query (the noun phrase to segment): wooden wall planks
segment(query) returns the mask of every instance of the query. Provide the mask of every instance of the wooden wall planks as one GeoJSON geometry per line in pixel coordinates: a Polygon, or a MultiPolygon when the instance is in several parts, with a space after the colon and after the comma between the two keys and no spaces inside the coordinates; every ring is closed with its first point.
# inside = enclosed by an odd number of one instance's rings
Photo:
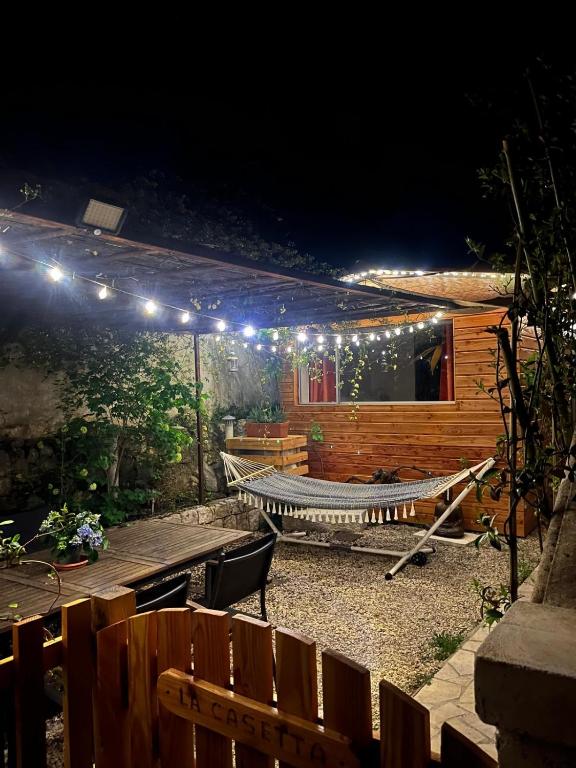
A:
{"type": "MultiPolygon", "coordinates": [[[[504,431],[498,404],[477,387],[478,380],[482,380],[487,388],[495,384],[494,358],[491,352],[496,346],[495,336],[485,329],[501,322],[502,310],[479,315],[453,316],[455,361],[454,369],[455,401],[450,403],[424,403],[372,404],[360,405],[356,420],[350,420],[351,405],[299,405],[294,372],[286,371],[281,384],[282,404],[289,420],[291,433],[309,434],[311,420],[320,423],[324,436],[324,443],[309,443],[310,476],[342,481],[353,475],[368,477],[378,467],[392,468],[400,465],[417,466],[435,473],[449,474],[461,468],[460,457],[467,458],[472,464],[495,453],[497,437],[504,431]]],[[[475,521],[484,509],[496,515],[501,530],[507,512],[508,498],[505,493],[498,503],[485,498],[480,504],[472,492],[463,504],[466,528],[479,529],[475,521]]],[[[430,523],[433,517],[434,501],[416,503],[417,522],[430,523]]],[[[518,533],[525,536],[534,526],[534,517],[529,511],[519,510],[518,533]]],[[[403,480],[422,477],[418,472],[403,470],[401,474],[403,480]]],[[[527,352],[534,345],[529,337],[525,345],[527,352]]]]}

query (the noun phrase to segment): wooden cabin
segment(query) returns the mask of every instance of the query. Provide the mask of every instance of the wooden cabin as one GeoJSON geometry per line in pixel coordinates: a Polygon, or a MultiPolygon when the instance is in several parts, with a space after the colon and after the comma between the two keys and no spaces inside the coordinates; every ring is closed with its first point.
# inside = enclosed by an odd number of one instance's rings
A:
{"type": "MultiPolygon", "coordinates": [[[[448,282],[443,291],[458,291],[459,299],[470,299],[470,313],[452,312],[441,316],[431,347],[437,340],[434,364],[436,382],[425,384],[423,372],[431,366],[416,360],[418,351],[417,328],[434,315],[406,316],[359,323],[346,331],[347,339],[356,330],[364,335],[373,329],[384,342],[385,328],[401,328],[403,334],[410,330],[409,349],[413,350],[414,361],[406,366],[405,378],[381,376],[381,386],[377,386],[379,372],[371,373],[369,384],[360,383],[360,396],[355,407],[350,403],[350,384],[344,375],[339,382],[338,365],[333,364],[312,379],[301,371],[286,371],[281,384],[282,403],[290,423],[290,433],[309,433],[313,424],[319,425],[324,441],[308,441],[310,476],[344,482],[354,475],[367,479],[376,469],[401,467],[400,476],[402,480],[422,478],[422,473],[409,468],[414,466],[439,474],[449,474],[461,470],[463,459],[473,464],[496,453],[497,440],[504,430],[499,404],[478,386],[480,380],[488,388],[495,384],[495,336],[485,329],[501,322],[505,310],[481,303],[488,279],[463,278],[448,282]]],[[[479,530],[477,519],[482,512],[496,514],[498,527],[502,531],[508,508],[508,496],[505,492],[499,501],[493,501],[487,492],[479,503],[473,490],[462,504],[466,530],[479,530]]],[[[415,503],[417,516],[408,521],[428,524],[433,522],[435,500],[415,503]]],[[[532,511],[521,508],[518,515],[518,534],[527,535],[536,523],[532,511]]],[[[438,286],[419,279],[424,294],[443,294],[438,286]]],[[[375,342],[373,357],[380,352],[375,342]]]]}

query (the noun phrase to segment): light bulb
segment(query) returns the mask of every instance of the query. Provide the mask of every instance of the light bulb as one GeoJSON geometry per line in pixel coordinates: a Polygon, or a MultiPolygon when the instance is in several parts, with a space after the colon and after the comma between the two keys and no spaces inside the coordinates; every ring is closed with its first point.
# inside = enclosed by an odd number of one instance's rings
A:
{"type": "Polygon", "coordinates": [[[59,268],[55,266],[50,269],[48,273],[49,277],[55,282],[58,282],[62,280],[63,276],[64,276],[62,272],[59,268]]]}
{"type": "Polygon", "coordinates": [[[271,346],[271,350],[274,354],[277,350],[277,347],[274,345],[271,346]]]}
{"type": "Polygon", "coordinates": [[[323,345],[319,344],[321,345],[318,345],[317,349],[319,352],[323,351],[323,345]]]}
{"type": "Polygon", "coordinates": [[[248,343],[246,342],[243,343],[243,348],[247,349],[246,348],[248,347],[248,343]]]}
{"type": "Polygon", "coordinates": [[[152,315],[156,313],[158,307],[157,306],[155,302],[151,300],[148,300],[145,304],[144,308],[146,313],[149,315],[152,315]]]}
{"type": "Polygon", "coordinates": [[[292,351],[292,347],[291,346],[287,346],[286,349],[286,351],[289,355],[292,351]]]}
{"type": "Polygon", "coordinates": [[[223,332],[224,332],[226,328],[226,324],[223,320],[219,320],[216,325],[218,331],[223,332]]]}
{"type": "Polygon", "coordinates": [[[181,323],[185,324],[189,322],[190,318],[190,316],[189,312],[185,311],[181,313],[180,319],[181,323]]]}
{"type": "Polygon", "coordinates": [[[435,324],[437,324],[438,323],[438,319],[435,317],[432,318],[432,323],[435,324]]]}
{"type": "Polygon", "coordinates": [[[389,330],[386,330],[385,333],[386,338],[391,338],[391,334],[389,330]]]}
{"type": "Polygon", "coordinates": [[[370,333],[369,335],[369,339],[370,341],[374,341],[375,339],[375,335],[374,333],[370,333]]]}
{"type": "Polygon", "coordinates": [[[219,342],[221,340],[221,336],[219,335],[218,334],[215,338],[216,342],[219,342]]]}
{"type": "Polygon", "coordinates": [[[401,333],[401,328],[399,327],[398,326],[395,330],[395,333],[398,337],[401,333]]]}
{"type": "Polygon", "coordinates": [[[307,337],[305,333],[303,332],[299,332],[297,335],[297,340],[300,342],[305,342],[307,339],[307,337]]]}
{"type": "Polygon", "coordinates": [[[359,342],[358,341],[358,335],[354,334],[352,337],[352,341],[355,343],[359,342]]]}
{"type": "Polygon", "coordinates": [[[336,344],[339,345],[342,343],[342,339],[341,335],[337,335],[336,338],[336,344]]]}
{"type": "Polygon", "coordinates": [[[251,325],[247,325],[243,330],[244,335],[249,338],[255,335],[255,330],[251,325]]]}
{"type": "Polygon", "coordinates": [[[412,333],[414,332],[414,328],[411,324],[411,326],[409,326],[409,332],[412,333]]]}
{"type": "Polygon", "coordinates": [[[442,317],[444,313],[442,311],[438,311],[435,316],[438,318],[442,317]]]}
{"type": "Polygon", "coordinates": [[[355,344],[358,348],[360,345],[360,341],[357,340],[355,343],[355,344]]]}
{"type": "Polygon", "coordinates": [[[99,299],[103,300],[107,298],[108,294],[108,290],[106,286],[102,286],[99,291],[98,294],[99,299]]]}
{"type": "Polygon", "coordinates": [[[274,330],[272,334],[272,339],[275,341],[277,341],[279,337],[279,335],[278,331],[274,330]]]}
{"type": "Polygon", "coordinates": [[[319,335],[318,334],[317,339],[318,344],[323,344],[324,342],[324,337],[323,335],[319,335]]]}
{"type": "Polygon", "coordinates": [[[417,327],[419,328],[417,329],[422,329],[424,328],[424,324],[423,322],[419,322],[417,327]]]}
{"type": "Polygon", "coordinates": [[[261,344],[257,344],[256,347],[256,348],[259,352],[262,348],[262,345],[261,344]]]}

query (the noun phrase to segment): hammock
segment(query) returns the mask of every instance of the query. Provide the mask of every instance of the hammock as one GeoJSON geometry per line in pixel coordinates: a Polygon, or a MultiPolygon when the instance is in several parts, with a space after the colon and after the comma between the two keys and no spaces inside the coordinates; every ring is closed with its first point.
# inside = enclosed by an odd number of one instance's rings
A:
{"type": "Polygon", "coordinates": [[[493,459],[488,459],[475,466],[447,476],[381,485],[355,485],[293,475],[277,471],[274,467],[221,452],[229,487],[239,488],[241,498],[269,514],[278,514],[320,522],[337,523],[367,522],[382,523],[415,516],[414,501],[437,497],[464,480],[470,480],[493,459]],[[406,504],[411,507],[408,513],[406,504]]]}

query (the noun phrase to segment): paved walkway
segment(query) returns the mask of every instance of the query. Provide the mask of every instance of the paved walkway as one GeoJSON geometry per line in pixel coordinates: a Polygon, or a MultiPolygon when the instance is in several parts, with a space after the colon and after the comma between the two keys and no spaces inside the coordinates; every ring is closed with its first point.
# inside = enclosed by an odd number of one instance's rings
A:
{"type": "MultiPolygon", "coordinates": [[[[430,710],[431,744],[433,751],[440,753],[440,730],[443,723],[447,721],[496,760],[497,754],[495,743],[496,732],[495,728],[482,722],[475,712],[474,685],[474,662],[476,652],[489,631],[485,626],[479,626],[459,649],[444,664],[434,677],[429,685],[426,685],[413,697],[430,710]]],[[[520,599],[529,600],[532,590],[532,576],[519,589],[520,599]]]]}

